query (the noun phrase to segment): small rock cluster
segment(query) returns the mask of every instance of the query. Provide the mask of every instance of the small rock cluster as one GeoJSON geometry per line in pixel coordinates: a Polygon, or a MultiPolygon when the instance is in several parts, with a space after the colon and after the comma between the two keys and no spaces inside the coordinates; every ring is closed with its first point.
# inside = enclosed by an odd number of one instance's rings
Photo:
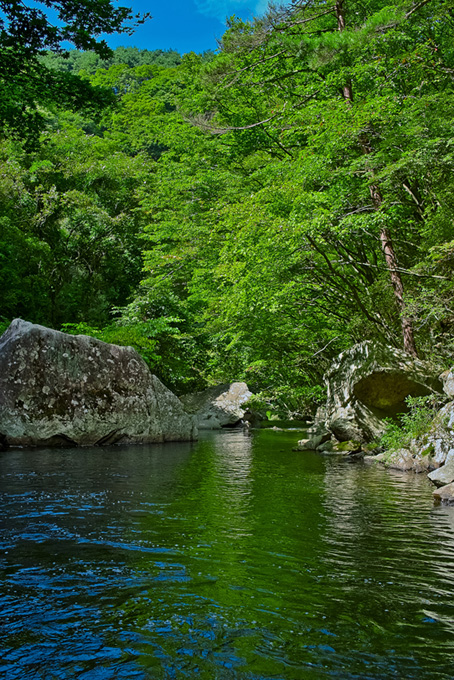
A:
{"type": "Polygon", "coordinates": [[[374,459],[394,469],[417,472],[428,472],[428,477],[438,488],[434,493],[434,499],[439,502],[454,503],[454,368],[440,375],[443,386],[444,394],[450,399],[435,416],[428,432],[422,436],[411,441],[409,447],[390,453],[382,453],[374,459]]]}
{"type": "Polygon", "coordinates": [[[358,440],[349,440],[340,442],[330,431],[320,426],[316,427],[307,431],[307,434],[313,435],[308,438],[298,441],[298,445],[292,450],[297,451],[316,451],[325,454],[350,455],[364,454],[363,447],[367,446],[358,440]]]}

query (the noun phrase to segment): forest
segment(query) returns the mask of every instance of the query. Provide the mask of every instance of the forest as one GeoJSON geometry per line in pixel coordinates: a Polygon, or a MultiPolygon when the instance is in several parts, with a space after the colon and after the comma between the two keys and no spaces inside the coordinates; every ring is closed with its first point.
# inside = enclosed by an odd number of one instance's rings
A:
{"type": "MultiPolygon", "coordinates": [[[[289,416],[308,413],[323,400],[322,377],[335,355],[366,338],[404,349],[443,368],[454,360],[453,272],[454,268],[454,9],[447,0],[399,0],[391,6],[383,0],[295,0],[283,6],[271,6],[263,17],[247,22],[231,17],[217,51],[201,54],[119,47],[114,51],[85,38],[68,53],[60,48],[61,35],[20,42],[0,39],[0,101],[0,329],[16,317],[68,332],[88,334],[109,342],[135,346],[165,385],[180,395],[225,380],[245,380],[255,394],[254,405],[289,416]]],[[[122,17],[112,16],[112,31],[122,17]]]]}

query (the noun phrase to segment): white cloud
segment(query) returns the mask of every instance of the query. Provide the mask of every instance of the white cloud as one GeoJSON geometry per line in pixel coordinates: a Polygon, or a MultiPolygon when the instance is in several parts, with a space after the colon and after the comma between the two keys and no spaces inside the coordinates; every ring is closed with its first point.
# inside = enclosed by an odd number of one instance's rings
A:
{"type": "Polygon", "coordinates": [[[196,6],[199,12],[207,16],[214,17],[224,22],[226,17],[235,14],[244,18],[248,18],[252,16],[257,16],[264,13],[268,5],[268,0],[195,0],[196,6]]]}

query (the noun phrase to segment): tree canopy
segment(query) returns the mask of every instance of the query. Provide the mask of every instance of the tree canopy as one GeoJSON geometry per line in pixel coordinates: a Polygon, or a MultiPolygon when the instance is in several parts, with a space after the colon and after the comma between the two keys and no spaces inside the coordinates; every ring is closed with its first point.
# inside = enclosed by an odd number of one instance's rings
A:
{"type": "Polygon", "coordinates": [[[50,69],[37,57],[46,50],[64,52],[62,44],[68,42],[78,49],[91,50],[102,57],[110,57],[111,51],[104,39],[100,39],[100,34],[131,33],[136,25],[149,18],[149,14],[134,16],[131,10],[125,7],[115,7],[111,0],[46,0],[29,4],[12,0],[1,0],[0,5],[0,133],[7,137],[18,137],[26,140],[29,147],[36,146],[39,133],[44,128],[44,116],[40,108],[63,102],[70,108],[92,112],[104,107],[109,100],[109,93],[93,87],[71,74],[50,69]]]}
{"type": "Polygon", "coordinates": [[[137,25],[144,22],[150,15],[133,14],[131,9],[123,6],[115,7],[112,0],[41,0],[32,3],[20,2],[14,0],[0,0],[0,45],[2,50],[8,49],[32,56],[43,50],[62,50],[62,43],[67,40],[77,49],[92,50],[101,55],[107,56],[112,53],[104,39],[99,39],[100,34],[124,33],[131,34],[137,25]],[[51,13],[55,14],[55,21],[52,17],[51,13]]]}

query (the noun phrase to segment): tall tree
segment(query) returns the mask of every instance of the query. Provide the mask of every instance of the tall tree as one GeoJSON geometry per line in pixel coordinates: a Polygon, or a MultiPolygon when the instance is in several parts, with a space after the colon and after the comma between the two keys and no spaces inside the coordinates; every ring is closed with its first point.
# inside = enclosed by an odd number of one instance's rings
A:
{"type": "MultiPolygon", "coordinates": [[[[418,357],[416,346],[412,321],[408,315],[406,307],[402,278],[399,272],[398,262],[389,228],[383,225],[379,232],[381,245],[386,264],[388,268],[397,306],[400,313],[404,350],[413,356],[418,357]]],[[[370,192],[371,198],[376,210],[381,210],[383,203],[383,196],[379,185],[374,178],[374,172],[371,168],[370,173],[371,177],[370,192]]],[[[336,0],[335,7],[335,12],[337,20],[337,28],[340,33],[346,30],[345,0],[336,0]]],[[[353,92],[351,78],[344,83],[342,90],[344,98],[349,105],[353,105],[353,92]]],[[[359,140],[362,149],[365,154],[370,154],[372,150],[372,144],[366,132],[359,140]]]]}
{"type": "MultiPolygon", "coordinates": [[[[384,200],[381,174],[386,154],[390,160],[396,150],[391,146],[392,124],[401,127],[400,118],[408,110],[407,97],[421,98],[424,81],[449,54],[438,52],[437,41],[440,37],[440,20],[447,5],[441,0],[424,0],[416,4],[404,0],[392,6],[380,0],[365,5],[354,0],[335,0],[330,2],[296,0],[286,7],[270,10],[266,17],[250,24],[235,20],[223,40],[221,58],[213,64],[208,75],[212,82],[212,107],[218,113],[207,126],[212,132],[235,134],[238,140],[246,134],[276,156],[297,158],[299,149],[306,147],[325,155],[326,161],[333,169],[344,167],[344,172],[362,173],[371,205],[367,205],[365,195],[361,199],[351,182],[351,195],[345,194],[346,177],[341,190],[353,209],[349,213],[375,211],[376,233],[390,277],[401,326],[404,348],[415,356],[416,348],[411,320],[406,309],[402,276],[391,234],[393,225],[401,238],[405,230],[392,207],[396,191],[384,200]],[[344,141],[343,148],[335,139],[344,141]]],[[[446,62],[444,81],[449,81],[446,62]]],[[[361,266],[375,266],[364,261],[361,266]]]]}

